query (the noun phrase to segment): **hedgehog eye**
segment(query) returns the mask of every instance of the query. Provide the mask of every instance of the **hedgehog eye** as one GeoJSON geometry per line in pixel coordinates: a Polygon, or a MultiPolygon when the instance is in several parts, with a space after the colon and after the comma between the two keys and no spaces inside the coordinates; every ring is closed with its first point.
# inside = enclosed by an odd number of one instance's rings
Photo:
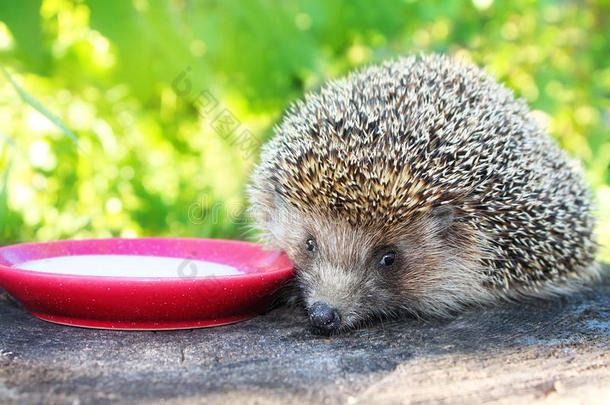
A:
{"type": "Polygon", "coordinates": [[[396,256],[394,252],[387,252],[389,253],[385,253],[381,258],[379,264],[383,267],[388,267],[392,266],[395,262],[396,256]]]}
{"type": "Polygon", "coordinates": [[[306,241],[306,250],[311,253],[315,252],[317,249],[317,245],[315,241],[315,239],[311,238],[306,241]]]}

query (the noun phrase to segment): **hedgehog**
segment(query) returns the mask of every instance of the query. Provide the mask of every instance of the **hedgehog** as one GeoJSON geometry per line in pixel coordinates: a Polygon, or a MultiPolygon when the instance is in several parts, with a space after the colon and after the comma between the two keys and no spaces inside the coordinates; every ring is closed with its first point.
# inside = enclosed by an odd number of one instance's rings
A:
{"type": "Polygon", "coordinates": [[[331,82],[292,105],[275,128],[273,138],[264,145],[247,189],[250,213],[264,246],[285,251],[294,264],[298,298],[305,307],[313,331],[330,335],[377,319],[406,314],[418,317],[447,317],[469,306],[557,295],[577,290],[601,275],[601,268],[594,262],[597,246],[593,236],[594,221],[591,193],[585,183],[580,166],[574,163],[538,123],[523,100],[514,97],[512,91],[475,66],[438,54],[402,57],[371,66],[331,82]]]}

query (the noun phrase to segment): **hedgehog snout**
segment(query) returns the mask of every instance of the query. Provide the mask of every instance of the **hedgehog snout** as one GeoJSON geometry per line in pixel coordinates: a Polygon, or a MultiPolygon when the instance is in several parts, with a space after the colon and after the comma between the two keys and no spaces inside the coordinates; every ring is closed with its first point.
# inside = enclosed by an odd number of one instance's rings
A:
{"type": "Polygon", "coordinates": [[[341,325],[341,318],[337,310],[323,302],[317,301],[308,309],[309,317],[309,321],[314,330],[314,332],[322,334],[328,334],[339,329],[341,325]]]}

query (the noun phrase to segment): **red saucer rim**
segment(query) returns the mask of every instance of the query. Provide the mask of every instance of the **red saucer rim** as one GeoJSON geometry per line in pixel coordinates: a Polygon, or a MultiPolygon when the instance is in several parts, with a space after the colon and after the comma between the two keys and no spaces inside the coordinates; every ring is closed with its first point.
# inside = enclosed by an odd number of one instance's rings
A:
{"type": "MultiPolygon", "coordinates": [[[[110,242],[125,240],[137,240],[143,242],[148,240],[157,241],[171,241],[178,242],[182,241],[207,242],[229,244],[233,244],[237,246],[247,246],[251,248],[258,248],[266,252],[273,252],[273,250],[266,250],[263,245],[252,242],[246,241],[224,239],[202,238],[145,237],[137,238],[123,238],[117,237],[115,238],[60,239],[59,240],[35,242],[26,242],[8,245],[0,247],[0,267],[18,273],[28,275],[35,275],[39,277],[79,279],[88,280],[119,280],[125,282],[164,282],[181,280],[186,281],[197,281],[213,279],[218,280],[238,278],[250,278],[259,277],[267,275],[277,275],[287,273],[292,273],[294,269],[290,263],[275,269],[270,270],[261,268],[259,271],[245,272],[238,274],[216,276],[200,277],[183,277],[179,276],[173,277],[134,276],[124,277],[97,275],[81,275],[73,274],[43,272],[18,268],[18,264],[9,264],[2,258],[1,254],[3,251],[17,248],[25,248],[44,245],[58,245],[67,243],[110,242]]],[[[158,256],[162,257],[182,258],[186,259],[189,257],[177,256],[158,256]]],[[[47,257],[60,257],[51,255],[47,257]]],[[[103,255],[105,253],[94,253],[103,255]]],[[[286,255],[282,251],[281,255],[286,255]]]]}

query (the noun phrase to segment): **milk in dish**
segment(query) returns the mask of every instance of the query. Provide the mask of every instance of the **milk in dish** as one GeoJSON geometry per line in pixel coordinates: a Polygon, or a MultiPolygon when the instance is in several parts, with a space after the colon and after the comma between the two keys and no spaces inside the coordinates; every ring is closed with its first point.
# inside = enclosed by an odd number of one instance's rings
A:
{"type": "Polygon", "coordinates": [[[103,255],[77,255],[53,257],[29,261],[12,266],[21,269],[48,273],[93,276],[131,277],[193,278],[221,276],[243,274],[237,268],[222,264],[206,261],[182,258],[136,255],[124,255],[107,254],[103,255]]]}

